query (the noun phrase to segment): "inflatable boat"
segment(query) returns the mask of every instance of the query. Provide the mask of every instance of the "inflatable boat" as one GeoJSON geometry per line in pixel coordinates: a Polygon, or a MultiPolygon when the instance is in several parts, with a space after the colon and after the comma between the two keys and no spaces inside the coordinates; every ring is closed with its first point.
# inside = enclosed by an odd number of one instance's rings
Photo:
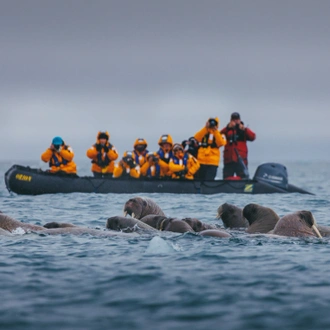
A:
{"type": "Polygon", "coordinates": [[[59,175],[32,168],[19,165],[13,165],[5,174],[5,183],[8,191],[18,194],[29,195],[51,194],[58,193],[126,193],[164,193],[187,194],[208,194],[231,193],[254,194],[283,193],[293,193],[312,194],[305,190],[288,183],[288,177],[286,167],[280,164],[274,163],[267,163],[259,166],[257,169],[253,179],[237,180],[217,180],[207,181],[189,180],[161,179],[107,178],[100,178],[85,176],[59,175]]]}

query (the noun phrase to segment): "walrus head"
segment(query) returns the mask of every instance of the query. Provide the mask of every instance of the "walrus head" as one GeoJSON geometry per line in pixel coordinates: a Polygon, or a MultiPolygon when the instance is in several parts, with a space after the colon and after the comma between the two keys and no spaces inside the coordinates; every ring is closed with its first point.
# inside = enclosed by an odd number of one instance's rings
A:
{"type": "Polygon", "coordinates": [[[301,237],[316,236],[322,238],[322,237],[318,229],[317,229],[315,220],[311,212],[303,210],[290,214],[284,216],[279,220],[274,229],[273,232],[275,235],[295,237],[301,237]]]}
{"type": "Polygon", "coordinates": [[[220,205],[217,211],[217,218],[222,220],[225,227],[226,228],[244,228],[248,227],[249,223],[247,221],[243,216],[242,209],[231,204],[225,203],[221,205],[220,205]]]}
{"type": "Polygon", "coordinates": [[[267,233],[272,230],[273,230],[276,224],[280,217],[270,208],[265,207],[257,204],[252,203],[245,206],[243,210],[243,215],[248,221],[250,225],[247,230],[248,233],[267,233]]]}
{"type": "Polygon", "coordinates": [[[132,216],[133,218],[140,219],[145,216],[149,214],[153,214],[166,216],[165,215],[164,213],[161,209],[154,201],[148,198],[139,197],[135,197],[130,199],[125,203],[124,208],[124,217],[128,214],[132,216]]]}

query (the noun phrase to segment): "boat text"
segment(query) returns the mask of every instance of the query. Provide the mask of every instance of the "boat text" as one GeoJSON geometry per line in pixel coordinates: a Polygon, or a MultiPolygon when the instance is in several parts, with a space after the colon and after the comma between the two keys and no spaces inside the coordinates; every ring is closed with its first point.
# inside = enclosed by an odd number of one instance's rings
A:
{"type": "Polygon", "coordinates": [[[32,180],[32,176],[25,175],[23,174],[16,174],[15,178],[18,180],[23,181],[30,181],[32,180]]]}

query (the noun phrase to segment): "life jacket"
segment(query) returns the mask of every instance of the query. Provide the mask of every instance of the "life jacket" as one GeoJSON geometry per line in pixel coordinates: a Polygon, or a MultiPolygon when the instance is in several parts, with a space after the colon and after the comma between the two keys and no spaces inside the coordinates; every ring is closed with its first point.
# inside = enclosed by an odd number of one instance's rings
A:
{"type": "Polygon", "coordinates": [[[135,159],[136,164],[140,165],[141,166],[145,163],[146,159],[146,157],[149,152],[146,148],[144,151],[139,154],[135,149],[132,153],[132,154],[134,161],[135,159]]]}
{"type": "MultiPolygon", "coordinates": [[[[102,168],[108,166],[111,161],[108,157],[107,153],[103,152],[103,146],[102,148],[97,154],[97,160],[93,160],[90,162],[96,164],[102,168]]],[[[112,144],[108,143],[104,146],[106,146],[110,149],[109,150],[113,148],[112,144]]],[[[97,143],[93,145],[96,149],[97,146],[97,143]]]]}
{"type": "Polygon", "coordinates": [[[218,147],[213,136],[213,134],[207,133],[202,139],[202,141],[200,143],[200,147],[205,148],[209,147],[214,148],[218,148],[218,147]]]}
{"type": "Polygon", "coordinates": [[[157,152],[157,153],[162,161],[163,161],[168,164],[170,160],[170,158],[173,158],[173,154],[171,150],[168,154],[168,158],[165,157],[165,154],[162,148],[160,148],[157,152]]]}
{"type": "MultiPolygon", "coordinates": [[[[61,156],[62,160],[60,161],[56,155],[56,152],[53,152],[52,156],[49,162],[49,167],[55,166],[56,167],[60,167],[62,165],[67,165],[68,163],[68,161],[62,157],[61,156]]],[[[65,150],[69,149],[67,148],[69,147],[65,145],[63,146],[62,146],[65,150]]]]}
{"type": "Polygon", "coordinates": [[[172,157],[172,160],[174,164],[179,165],[184,165],[186,167],[188,163],[189,156],[186,153],[183,158],[184,159],[180,159],[175,156],[172,157]]]}
{"type": "Polygon", "coordinates": [[[146,176],[149,178],[153,178],[154,177],[158,178],[160,177],[161,169],[160,165],[158,164],[154,164],[156,165],[153,165],[148,168],[146,176]],[[154,172],[153,170],[154,168],[154,172]]]}

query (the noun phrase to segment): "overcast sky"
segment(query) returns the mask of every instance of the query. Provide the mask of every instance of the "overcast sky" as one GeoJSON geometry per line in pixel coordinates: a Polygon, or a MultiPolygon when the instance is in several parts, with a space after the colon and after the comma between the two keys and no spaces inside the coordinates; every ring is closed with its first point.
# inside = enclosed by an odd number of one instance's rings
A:
{"type": "Polygon", "coordinates": [[[136,138],[147,138],[149,150],[157,151],[160,134],[171,134],[176,143],[190,137],[203,127],[209,117],[219,117],[221,129],[227,124],[232,112],[240,112],[243,121],[257,134],[257,140],[248,144],[250,161],[276,161],[284,163],[291,160],[330,160],[329,144],[330,140],[330,1],[294,0],[276,1],[222,0],[214,1],[177,0],[129,1],[57,1],[1,0],[0,5],[0,121],[1,159],[13,161],[40,159],[40,154],[49,146],[53,136],[60,135],[74,150],[77,164],[89,163],[85,152],[94,142],[98,130],[108,130],[121,156],[125,150],[131,150],[136,138]]]}

